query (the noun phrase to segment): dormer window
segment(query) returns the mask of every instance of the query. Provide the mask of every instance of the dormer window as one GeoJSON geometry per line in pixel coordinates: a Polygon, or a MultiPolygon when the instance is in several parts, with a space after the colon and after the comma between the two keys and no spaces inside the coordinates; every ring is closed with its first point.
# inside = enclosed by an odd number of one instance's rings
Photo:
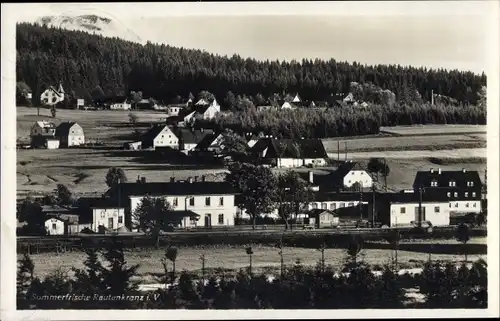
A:
{"type": "Polygon", "coordinates": [[[458,197],[458,193],[456,191],[454,194],[454,197],[458,197]]]}
{"type": "Polygon", "coordinates": [[[456,182],[454,181],[450,181],[449,184],[450,187],[456,187],[456,182]]]}
{"type": "Polygon", "coordinates": [[[437,187],[438,185],[438,184],[437,180],[432,180],[431,183],[431,187],[437,187]]]}
{"type": "Polygon", "coordinates": [[[451,197],[451,192],[447,192],[447,196],[450,197],[451,197]]]}
{"type": "Polygon", "coordinates": [[[474,182],[470,181],[468,181],[467,184],[468,187],[473,187],[474,186],[474,182]]]}

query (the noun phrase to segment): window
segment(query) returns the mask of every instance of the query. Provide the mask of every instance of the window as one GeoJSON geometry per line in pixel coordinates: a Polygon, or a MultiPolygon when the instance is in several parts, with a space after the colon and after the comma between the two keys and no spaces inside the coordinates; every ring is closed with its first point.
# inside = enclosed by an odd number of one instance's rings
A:
{"type": "Polygon", "coordinates": [[[348,205],[349,207],[353,207],[354,205],[353,201],[352,203],[351,201],[348,205]]]}
{"type": "Polygon", "coordinates": [[[455,187],[456,186],[456,182],[454,181],[450,181],[449,184],[450,187],[455,187]]]}
{"type": "Polygon", "coordinates": [[[190,224],[192,225],[196,225],[196,218],[194,217],[190,217],[190,224]]]}
{"type": "Polygon", "coordinates": [[[123,223],[123,216],[119,216],[118,219],[118,223],[121,224],[123,223]]]}
{"type": "Polygon", "coordinates": [[[330,206],[330,210],[335,210],[336,208],[336,203],[331,203],[330,206]]]}
{"type": "Polygon", "coordinates": [[[339,207],[342,208],[346,207],[345,206],[345,203],[340,203],[339,207]]]}
{"type": "Polygon", "coordinates": [[[350,173],[353,175],[356,173],[352,172],[350,173]]]}
{"type": "Polygon", "coordinates": [[[476,192],[472,192],[472,197],[476,197],[476,192]]]}
{"type": "Polygon", "coordinates": [[[317,209],[318,207],[317,203],[312,203],[312,207],[313,209],[317,209]]]}
{"type": "Polygon", "coordinates": [[[440,213],[440,208],[441,207],[437,206],[434,208],[434,212],[436,213],[440,213]]]}
{"type": "Polygon", "coordinates": [[[447,192],[447,196],[450,197],[451,197],[451,192],[447,192]]]}
{"type": "Polygon", "coordinates": [[[474,182],[470,181],[468,181],[467,184],[468,187],[473,187],[474,186],[474,182]]]}
{"type": "Polygon", "coordinates": [[[351,180],[349,180],[348,183],[351,184],[351,180]]]}
{"type": "Polygon", "coordinates": [[[465,192],[465,197],[468,197],[468,192],[465,192]]]}
{"type": "Polygon", "coordinates": [[[465,207],[468,208],[469,208],[469,203],[466,203],[465,207]]]}
{"type": "Polygon", "coordinates": [[[105,210],[101,211],[101,218],[105,218],[106,214],[105,216],[105,211],[103,211],[105,210]]]}
{"type": "Polygon", "coordinates": [[[192,206],[196,205],[195,204],[195,200],[194,197],[191,197],[189,201],[189,205],[192,206]]]}
{"type": "Polygon", "coordinates": [[[450,202],[449,205],[450,209],[452,206],[452,204],[450,202]]]}
{"type": "Polygon", "coordinates": [[[219,202],[219,206],[224,206],[224,197],[220,197],[219,202]]]}
{"type": "Polygon", "coordinates": [[[211,205],[211,201],[210,197],[206,197],[205,200],[205,206],[210,206],[211,205]]]}
{"type": "Polygon", "coordinates": [[[405,214],[406,212],[406,208],[405,207],[401,207],[400,210],[400,214],[405,214]]]}
{"type": "Polygon", "coordinates": [[[473,203],[473,207],[476,208],[476,203],[473,203]]]}
{"type": "Polygon", "coordinates": [[[224,224],[224,214],[219,214],[218,217],[218,224],[224,224]]]}
{"type": "Polygon", "coordinates": [[[176,196],[173,200],[173,206],[176,207],[178,206],[178,199],[176,196]]]}
{"type": "Polygon", "coordinates": [[[454,197],[458,197],[458,193],[456,192],[454,192],[454,197]]]}
{"type": "Polygon", "coordinates": [[[54,223],[53,222],[52,227],[53,230],[57,229],[56,223],[54,223]]]}
{"type": "Polygon", "coordinates": [[[455,203],[455,208],[458,208],[459,204],[457,203],[455,203]]]}
{"type": "Polygon", "coordinates": [[[438,185],[438,184],[437,180],[432,180],[431,183],[432,188],[433,187],[437,187],[438,185]]]}
{"type": "Polygon", "coordinates": [[[327,209],[327,203],[322,203],[322,209],[325,210],[327,209]]]}

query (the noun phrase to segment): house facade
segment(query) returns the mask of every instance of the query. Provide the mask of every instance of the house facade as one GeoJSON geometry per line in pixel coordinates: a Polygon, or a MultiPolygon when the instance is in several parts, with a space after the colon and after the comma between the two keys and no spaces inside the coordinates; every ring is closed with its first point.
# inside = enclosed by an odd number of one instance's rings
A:
{"type": "Polygon", "coordinates": [[[59,140],[55,138],[56,129],[56,125],[54,123],[47,121],[36,121],[30,130],[31,146],[37,148],[43,148],[54,149],[59,147],[59,140]]]}
{"type": "Polygon", "coordinates": [[[47,235],[65,235],[67,230],[65,221],[59,218],[53,217],[48,219],[44,223],[47,235]]]}
{"type": "Polygon", "coordinates": [[[169,147],[173,149],[179,149],[179,139],[173,131],[166,125],[156,125],[149,129],[149,130],[143,137],[141,145],[141,148],[147,149],[148,148],[165,147],[169,147]]]}
{"type": "Polygon", "coordinates": [[[107,230],[110,231],[116,230],[120,228],[125,225],[125,209],[117,207],[92,207],[92,227],[91,229],[95,232],[99,232],[99,227],[102,226],[107,230]]]}
{"type": "Polygon", "coordinates": [[[182,128],[177,128],[174,132],[179,139],[179,150],[187,153],[195,149],[198,144],[208,135],[213,135],[213,130],[200,129],[182,128]]]}
{"type": "Polygon", "coordinates": [[[478,213],[482,210],[481,206],[482,192],[483,184],[477,171],[470,171],[465,169],[452,171],[447,171],[431,168],[430,170],[417,172],[413,185],[413,189],[417,194],[421,188],[424,195],[439,195],[448,201],[448,205],[451,215],[459,215],[467,213],[478,213]]]}
{"type": "Polygon", "coordinates": [[[58,125],[56,129],[55,136],[59,139],[61,147],[68,147],[81,145],[85,144],[85,138],[84,134],[83,129],[78,123],[74,122],[64,122],[58,125]]]}
{"type": "Polygon", "coordinates": [[[354,184],[358,183],[362,188],[371,188],[373,184],[373,179],[369,173],[358,163],[350,161],[348,161],[341,164],[333,173],[326,175],[326,178],[322,180],[322,185],[320,188],[324,190],[332,190],[346,188],[351,188],[354,184]]]}
{"type": "Polygon", "coordinates": [[[46,138],[45,140],[44,147],[47,149],[57,149],[60,147],[60,143],[59,139],[55,138],[46,138]]]}
{"type": "Polygon", "coordinates": [[[166,111],[167,117],[169,117],[178,116],[186,106],[186,104],[171,104],[167,106],[166,111]]]}
{"type": "Polygon", "coordinates": [[[326,210],[320,209],[314,209],[316,210],[311,210],[305,213],[307,217],[304,219],[304,223],[313,226],[317,228],[329,228],[338,226],[340,222],[338,218],[333,211],[326,210]]]}
{"type": "Polygon", "coordinates": [[[113,110],[131,110],[131,104],[127,98],[128,97],[122,96],[114,96],[112,97],[106,97],[103,102],[102,101],[104,107],[113,110]]]}
{"type": "Polygon", "coordinates": [[[42,93],[40,97],[40,102],[45,105],[49,105],[50,106],[55,105],[60,102],[64,101],[64,99],[65,93],[61,83],[60,82],[58,89],[54,88],[56,87],[51,86],[42,93]]]}
{"type": "Polygon", "coordinates": [[[197,177],[190,178],[186,181],[176,181],[172,178],[170,182],[154,182],[148,183],[144,181],[140,182],[120,184],[110,189],[105,195],[116,200],[118,194],[123,204],[127,203],[128,210],[130,219],[126,221],[130,222],[130,226],[134,231],[135,222],[132,214],[145,196],[158,197],[164,198],[171,206],[176,219],[181,226],[188,227],[193,226],[212,227],[233,226],[236,210],[234,198],[237,192],[231,185],[225,182],[206,182],[203,176],[200,181],[197,177]],[[193,211],[196,215],[189,214],[193,211]]]}
{"type": "MultiPolygon", "coordinates": [[[[419,216],[419,201],[403,202],[393,201],[390,206],[390,227],[394,227],[415,226],[419,216]]],[[[446,202],[430,201],[422,202],[422,221],[427,221],[431,222],[433,226],[448,226],[450,223],[450,217],[449,204],[446,202]]]]}

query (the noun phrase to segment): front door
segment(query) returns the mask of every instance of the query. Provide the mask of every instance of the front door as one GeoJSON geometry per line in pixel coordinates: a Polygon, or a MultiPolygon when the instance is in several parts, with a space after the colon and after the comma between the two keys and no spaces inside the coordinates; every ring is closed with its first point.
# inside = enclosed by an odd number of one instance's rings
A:
{"type": "Polygon", "coordinates": [[[211,227],[211,214],[206,214],[205,217],[205,227],[211,227]]]}
{"type": "Polygon", "coordinates": [[[108,229],[113,229],[113,217],[109,217],[111,218],[108,218],[108,229]]]}
{"type": "MultiPolygon", "coordinates": [[[[415,222],[418,223],[419,221],[419,206],[416,206],[415,209],[415,222]]],[[[425,207],[423,206],[421,207],[422,213],[422,222],[425,221],[426,221],[426,216],[425,207]]]]}

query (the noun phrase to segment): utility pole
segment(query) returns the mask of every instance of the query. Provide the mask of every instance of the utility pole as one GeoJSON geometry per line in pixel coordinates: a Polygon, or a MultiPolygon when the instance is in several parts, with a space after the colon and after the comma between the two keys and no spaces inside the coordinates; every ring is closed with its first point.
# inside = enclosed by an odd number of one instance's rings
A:
{"type": "Polygon", "coordinates": [[[340,161],[340,142],[341,141],[337,140],[338,144],[338,149],[337,147],[338,153],[337,152],[338,155],[338,159],[336,160],[340,161]]]}
{"type": "Polygon", "coordinates": [[[363,218],[362,206],[363,198],[363,187],[361,181],[359,187],[360,191],[359,189],[360,197],[359,206],[360,216],[360,220],[364,219],[363,218]]]}
{"type": "Polygon", "coordinates": [[[431,105],[434,105],[434,97],[433,90],[431,90],[431,105]]]}
{"type": "Polygon", "coordinates": [[[376,207],[375,202],[375,185],[376,184],[372,183],[372,215],[372,227],[375,227],[375,211],[376,207]]]}
{"type": "Polygon", "coordinates": [[[347,161],[347,142],[343,143],[345,144],[345,161],[347,161]]]}
{"type": "Polygon", "coordinates": [[[384,180],[385,191],[387,194],[387,172],[386,170],[387,166],[386,162],[386,158],[384,158],[384,166],[383,170],[384,180]]]}
{"type": "Polygon", "coordinates": [[[422,198],[423,188],[421,185],[419,188],[419,199],[418,216],[418,221],[417,223],[419,228],[423,227],[422,226],[422,198]]]}

